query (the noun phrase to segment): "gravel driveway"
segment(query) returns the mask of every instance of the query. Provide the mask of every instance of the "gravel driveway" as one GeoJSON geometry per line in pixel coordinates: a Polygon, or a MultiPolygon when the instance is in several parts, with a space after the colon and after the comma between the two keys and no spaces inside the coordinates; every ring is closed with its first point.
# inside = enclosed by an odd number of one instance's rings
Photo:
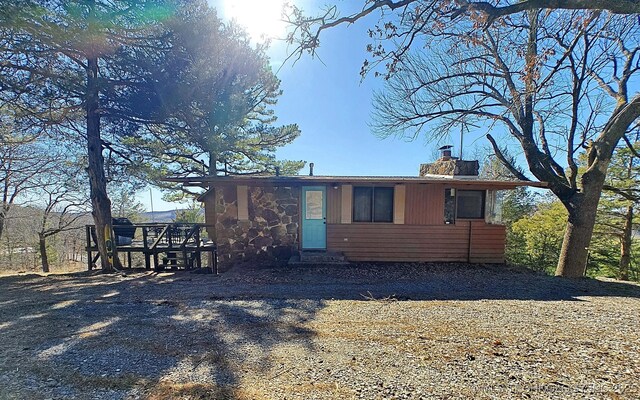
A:
{"type": "Polygon", "coordinates": [[[503,399],[507,398],[640,399],[640,286],[616,281],[570,280],[548,277],[498,266],[377,264],[367,265],[237,269],[218,276],[182,272],[158,274],[141,271],[109,276],[91,274],[0,277],[0,399],[503,399]]]}

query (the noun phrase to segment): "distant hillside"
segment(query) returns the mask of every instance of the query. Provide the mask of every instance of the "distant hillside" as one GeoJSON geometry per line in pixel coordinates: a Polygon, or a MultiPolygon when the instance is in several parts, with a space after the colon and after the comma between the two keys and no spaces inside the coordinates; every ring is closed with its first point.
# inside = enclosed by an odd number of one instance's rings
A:
{"type": "MultiPolygon", "coordinates": [[[[148,212],[142,213],[143,218],[148,222],[162,222],[160,223],[172,222],[175,220],[176,214],[178,210],[170,210],[166,211],[160,211],[148,212]]],[[[204,216],[204,210],[202,208],[199,213],[204,216]]]]}
{"type": "Polygon", "coordinates": [[[148,212],[142,213],[142,216],[146,222],[172,222],[175,218],[176,214],[176,210],[170,210],[166,211],[160,211],[148,212]]]}

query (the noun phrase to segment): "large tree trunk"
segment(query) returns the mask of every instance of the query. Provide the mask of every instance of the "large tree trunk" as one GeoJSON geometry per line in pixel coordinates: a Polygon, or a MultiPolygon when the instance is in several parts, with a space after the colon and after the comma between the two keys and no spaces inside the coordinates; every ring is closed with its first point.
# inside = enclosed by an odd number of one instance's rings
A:
{"type": "Polygon", "coordinates": [[[631,252],[633,229],[633,206],[631,203],[627,208],[625,215],[625,222],[623,228],[623,234],[621,240],[621,256],[619,264],[618,279],[623,280],[628,280],[628,274],[631,258],[631,252]]]}
{"type": "MultiPolygon", "coordinates": [[[[97,244],[103,272],[113,272],[114,267],[108,256],[105,240],[105,229],[112,231],[111,203],[106,190],[106,180],[104,172],[104,162],[100,132],[99,96],[98,75],[98,60],[96,56],[88,57],[86,106],[87,120],[87,134],[88,168],[90,187],[90,195],[92,206],[92,213],[96,229],[97,244]]],[[[117,253],[113,245],[113,261],[118,262],[117,253]]]]}
{"type": "Polygon", "coordinates": [[[39,235],[39,247],[41,259],[42,269],[43,272],[46,273],[50,272],[50,268],[48,258],[46,247],[46,239],[43,235],[39,235]]]}
{"type": "Polygon", "coordinates": [[[583,277],[586,271],[590,244],[595,224],[597,209],[603,184],[603,179],[597,179],[583,186],[583,191],[575,193],[568,201],[563,201],[569,212],[567,224],[561,250],[555,275],[572,278],[583,277]]]}

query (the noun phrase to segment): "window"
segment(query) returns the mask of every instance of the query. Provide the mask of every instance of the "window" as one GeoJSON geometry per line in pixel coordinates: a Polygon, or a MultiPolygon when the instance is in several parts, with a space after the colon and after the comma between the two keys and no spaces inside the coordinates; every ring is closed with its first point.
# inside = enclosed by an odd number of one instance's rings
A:
{"type": "Polygon", "coordinates": [[[485,195],[485,191],[475,190],[456,190],[457,197],[456,218],[476,219],[480,219],[484,218],[485,195]]]}
{"type": "Polygon", "coordinates": [[[393,222],[393,206],[394,188],[390,187],[353,187],[353,222],[393,222]]]}
{"type": "Polygon", "coordinates": [[[502,224],[502,208],[504,200],[504,191],[500,190],[488,190],[486,197],[486,222],[492,224],[502,224]]]}

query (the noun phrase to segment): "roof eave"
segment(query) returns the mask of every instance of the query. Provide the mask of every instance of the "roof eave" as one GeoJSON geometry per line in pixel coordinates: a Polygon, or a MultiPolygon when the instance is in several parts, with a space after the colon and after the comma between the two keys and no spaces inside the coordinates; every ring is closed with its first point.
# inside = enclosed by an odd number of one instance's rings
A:
{"type": "Polygon", "coordinates": [[[405,184],[412,183],[417,184],[442,183],[460,186],[487,186],[499,189],[503,188],[507,189],[525,186],[544,188],[548,187],[547,182],[529,181],[514,181],[482,180],[475,177],[450,177],[446,176],[414,177],[378,177],[332,176],[224,176],[220,177],[181,177],[165,178],[164,180],[169,182],[180,183],[186,186],[198,186],[206,188],[217,186],[223,186],[243,184],[254,185],[283,185],[313,183],[342,184],[355,183],[386,183],[405,184]]]}

